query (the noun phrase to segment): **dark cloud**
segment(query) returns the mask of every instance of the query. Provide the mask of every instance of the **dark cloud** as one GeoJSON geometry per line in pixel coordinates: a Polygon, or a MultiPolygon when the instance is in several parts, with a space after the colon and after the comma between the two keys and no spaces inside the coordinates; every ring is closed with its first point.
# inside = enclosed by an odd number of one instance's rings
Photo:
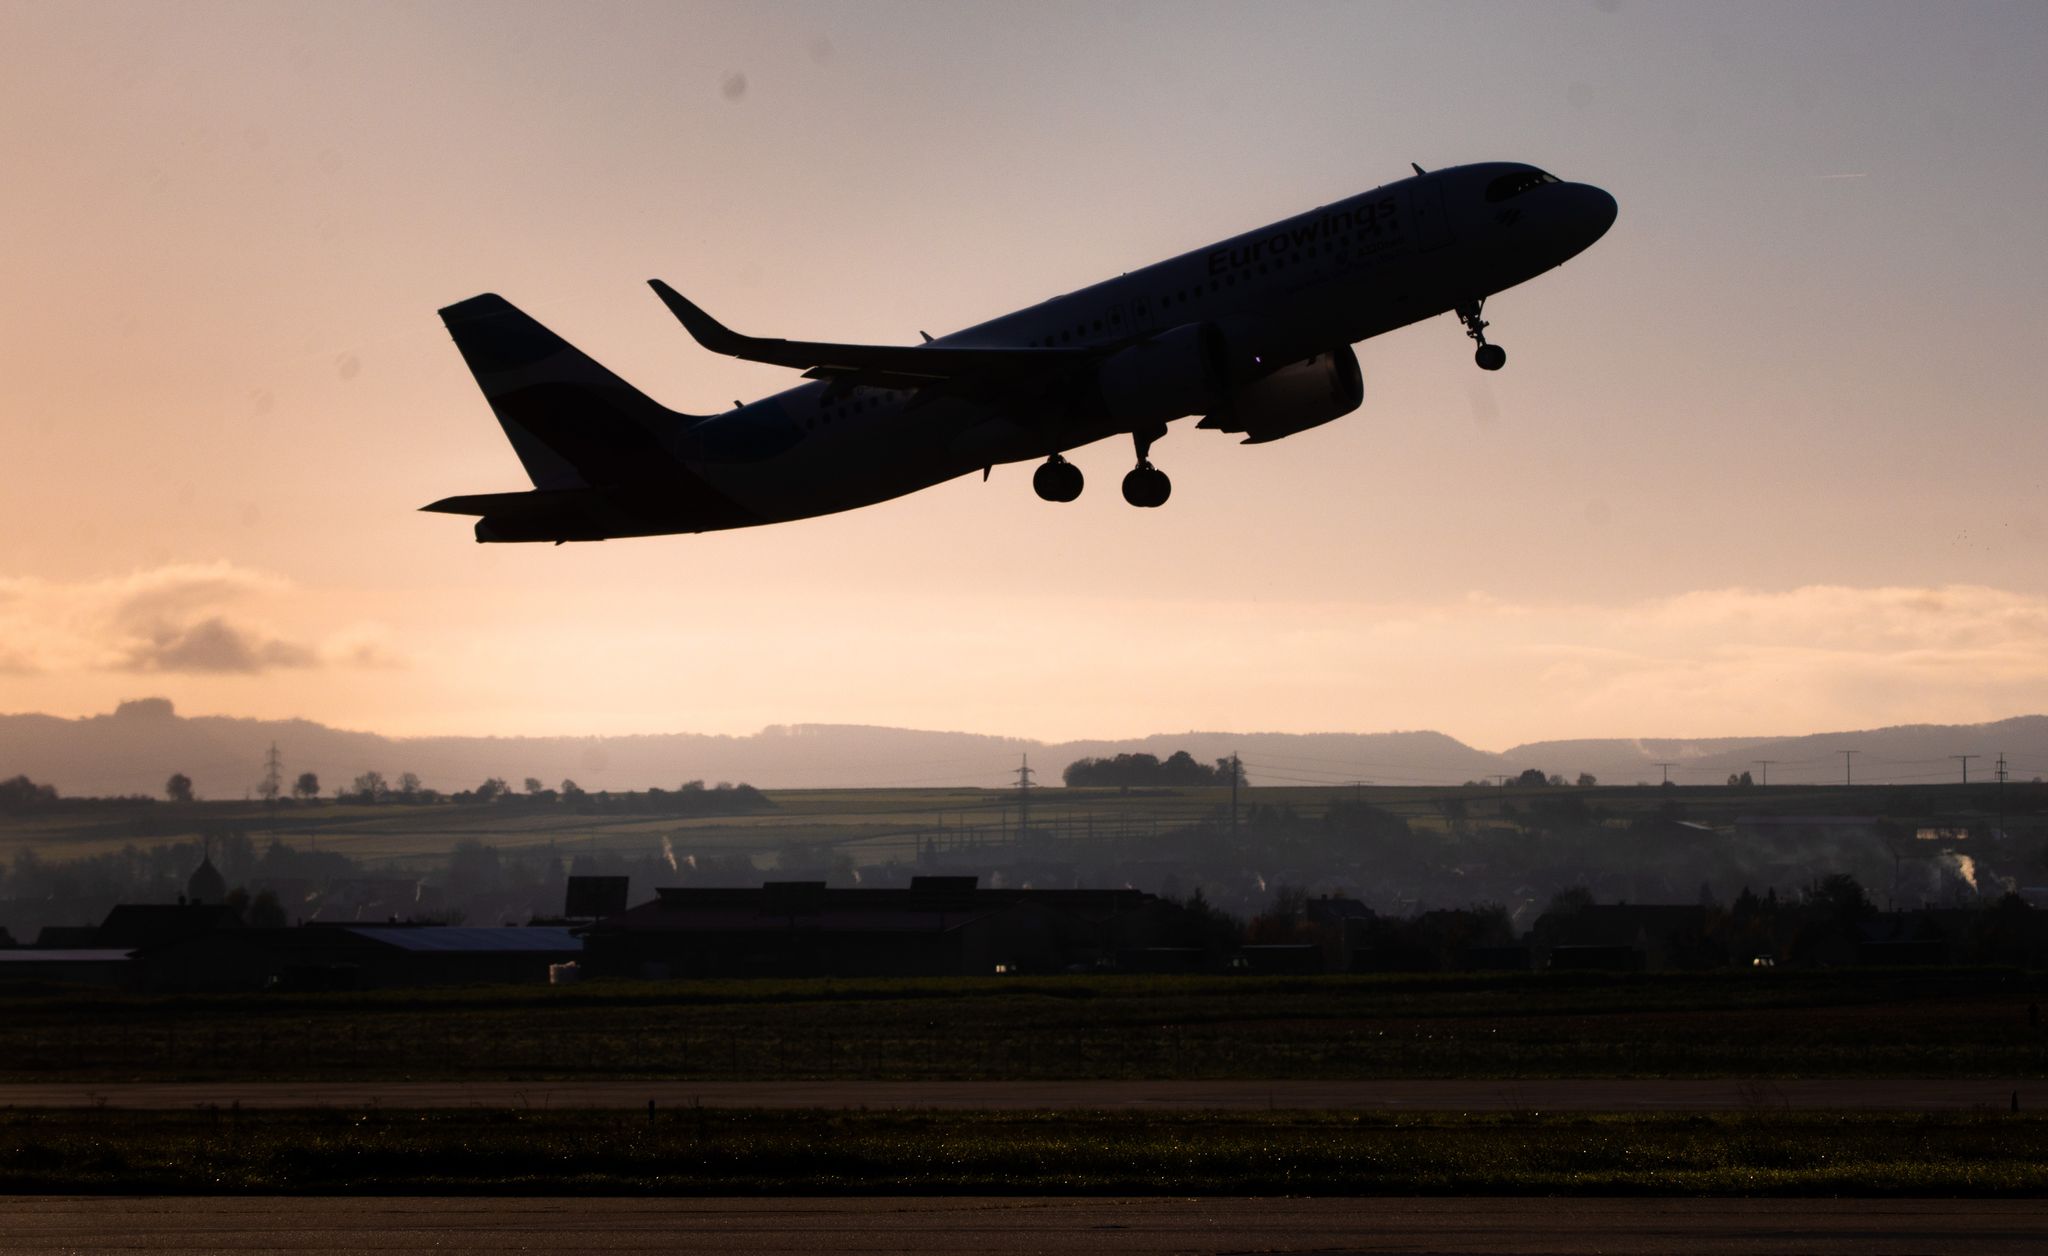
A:
{"type": "Polygon", "coordinates": [[[236,628],[217,616],[182,626],[160,625],[148,634],[148,639],[131,646],[122,667],[133,671],[229,674],[253,674],[277,668],[300,668],[316,666],[317,660],[312,650],[288,641],[261,638],[236,628]]]}
{"type": "Polygon", "coordinates": [[[743,72],[734,71],[725,75],[721,83],[721,91],[726,100],[736,102],[744,97],[748,89],[747,78],[743,72]]]}

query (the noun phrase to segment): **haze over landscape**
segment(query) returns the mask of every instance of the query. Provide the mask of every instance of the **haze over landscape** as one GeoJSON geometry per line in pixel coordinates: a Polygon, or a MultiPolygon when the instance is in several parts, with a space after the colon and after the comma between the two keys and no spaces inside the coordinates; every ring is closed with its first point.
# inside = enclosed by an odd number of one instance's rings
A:
{"type": "Polygon", "coordinates": [[[190,777],[200,797],[250,798],[274,744],[290,777],[312,770],[332,794],[371,770],[390,780],[412,772],[426,788],[454,793],[494,776],[515,784],[531,776],[552,788],[567,778],[587,791],[673,789],[684,780],[743,782],[762,788],[1002,787],[1028,756],[1039,784],[1057,785],[1063,768],[1077,760],[1136,753],[1164,758],[1184,750],[1203,763],[1238,754],[1252,785],[1456,785],[1536,770],[1573,779],[1586,772],[1609,786],[1662,781],[1709,785],[1748,771],[1780,784],[1838,783],[1844,779],[1843,749],[1854,749],[1853,779],[1866,784],[1920,784],[1958,780],[1957,753],[1975,757],[1975,780],[1989,779],[1998,755],[2018,781],[2048,777],[2048,717],[2034,716],[1975,726],[1911,726],[1810,735],[1688,739],[1597,739],[1532,742],[1493,754],[1431,730],[1369,734],[1197,731],[1122,739],[1042,740],[860,725],[775,725],[745,737],[678,733],[598,737],[494,736],[393,738],[308,722],[181,716],[162,698],[127,703],[113,713],[72,721],[43,716],[0,716],[0,762],[73,795],[156,795],[172,772],[190,777]]]}
{"type": "MultiPolygon", "coordinates": [[[[82,718],[160,692],[186,712],[311,721],[398,736],[724,734],[797,723],[895,725],[1057,741],[1178,729],[1439,730],[1493,750],[1547,738],[1706,737],[1995,720],[2048,708],[2048,571],[2043,565],[2038,392],[2010,356],[2040,333],[2048,264],[2028,225],[2048,190],[2038,5],[1568,6],[999,6],[5,6],[0,17],[0,153],[13,173],[0,224],[17,248],[0,304],[12,349],[1,398],[16,474],[0,504],[0,710],[82,718]],[[1156,453],[1180,486],[1166,510],[1130,511],[1108,491],[1052,508],[1010,467],[847,516],[735,533],[566,547],[484,548],[420,503],[524,482],[433,310],[477,291],[502,291],[666,403],[697,410],[787,385],[790,373],[716,358],[691,346],[640,283],[659,273],[745,330],[892,342],[961,325],[1430,165],[1518,157],[1613,190],[1622,217],[1599,248],[1488,306],[1510,367],[1485,376],[1447,317],[1366,344],[1364,411],[1255,450],[1179,425],[1156,453]]],[[[1100,482],[1127,454],[1102,446],[1076,455],[1100,482]]]]}

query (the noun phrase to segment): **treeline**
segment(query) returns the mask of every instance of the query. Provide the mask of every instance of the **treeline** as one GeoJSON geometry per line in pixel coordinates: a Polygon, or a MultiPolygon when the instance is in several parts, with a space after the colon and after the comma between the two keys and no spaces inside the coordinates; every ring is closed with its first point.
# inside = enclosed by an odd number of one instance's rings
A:
{"type": "Polygon", "coordinates": [[[1234,757],[1217,759],[1213,766],[1202,764],[1183,749],[1163,760],[1149,753],[1123,753],[1110,758],[1084,758],[1067,765],[1062,774],[1063,782],[1069,787],[1110,787],[1125,788],[1156,786],[1210,786],[1244,782],[1242,767],[1234,757]]]}
{"type": "MultiPolygon", "coordinates": [[[[565,808],[580,814],[732,815],[772,809],[776,806],[764,793],[747,783],[686,781],[673,791],[655,786],[643,791],[586,791],[570,779],[551,789],[534,778],[526,778],[524,791],[514,791],[503,778],[489,778],[474,788],[448,793],[424,786],[416,774],[408,772],[391,781],[379,772],[369,770],[335,792],[334,802],[355,806],[458,804],[538,808],[565,808]]],[[[19,775],[0,781],[0,815],[27,815],[64,807],[88,807],[108,804],[135,805],[155,802],[152,797],[65,798],[53,786],[19,775]]],[[[264,798],[269,806],[288,806],[317,802],[322,792],[316,773],[300,773],[289,789],[264,798]]],[[[166,780],[164,795],[172,803],[198,802],[190,777],[178,772],[166,780]]]]}

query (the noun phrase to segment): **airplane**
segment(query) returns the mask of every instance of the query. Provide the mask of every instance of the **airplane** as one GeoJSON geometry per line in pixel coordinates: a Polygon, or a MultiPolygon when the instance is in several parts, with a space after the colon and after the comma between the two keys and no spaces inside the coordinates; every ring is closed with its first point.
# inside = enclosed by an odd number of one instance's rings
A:
{"type": "Polygon", "coordinates": [[[446,497],[421,509],[474,517],[477,542],[568,542],[732,529],[822,516],[878,503],[1000,464],[1038,460],[1032,487],[1047,502],[1075,501],[1085,480],[1066,452],[1112,436],[1130,435],[1137,457],[1121,488],[1130,505],[1156,509],[1168,500],[1172,484],[1149,456],[1171,421],[1201,415],[1196,426],[1267,443],[1343,417],[1363,404],[1363,381],[1353,344],[1450,311],[1475,343],[1476,365],[1499,371],[1506,352],[1486,338],[1485,300],[1566,262],[1598,240],[1617,218],[1617,202],[1608,192],[1519,163],[1480,163],[1425,172],[1213,244],[942,337],[908,345],[845,344],[751,337],[728,328],[658,279],[648,283],[697,344],[714,353],[799,370],[810,383],[713,415],[683,415],[653,401],[498,295],[482,294],[438,311],[532,482],[531,490],[446,497]]]}

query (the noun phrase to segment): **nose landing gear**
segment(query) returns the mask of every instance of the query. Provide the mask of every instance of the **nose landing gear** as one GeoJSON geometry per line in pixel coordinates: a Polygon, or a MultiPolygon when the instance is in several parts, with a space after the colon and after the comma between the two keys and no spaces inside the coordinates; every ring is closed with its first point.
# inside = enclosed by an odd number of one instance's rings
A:
{"type": "Polygon", "coordinates": [[[1133,434],[1137,452],[1137,465],[1122,480],[1122,492],[1126,501],[1133,506],[1143,508],[1155,508],[1164,504],[1170,496],[1171,484],[1169,477],[1149,462],[1149,450],[1154,440],[1165,432],[1161,429],[1133,434]]]}
{"type": "Polygon", "coordinates": [[[1065,503],[1074,501],[1080,496],[1084,486],[1084,478],[1080,469],[1055,453],[1033,473],[1033,487],[1038,496],[1047,501],[1065,503]]]}
{"type": "Polygon", "coordinates": [[[1478,344],[1474,357],[1476,363],[1482,370],[1499,371],[1505,365],[1506,357],[1505,350],[1497,345],[1489,344],[1484,333],[1489,324],[1481,316],[1484,298],[1456,307],[1455,313],[1465,328],[1466,334],[1478,344]]]}

